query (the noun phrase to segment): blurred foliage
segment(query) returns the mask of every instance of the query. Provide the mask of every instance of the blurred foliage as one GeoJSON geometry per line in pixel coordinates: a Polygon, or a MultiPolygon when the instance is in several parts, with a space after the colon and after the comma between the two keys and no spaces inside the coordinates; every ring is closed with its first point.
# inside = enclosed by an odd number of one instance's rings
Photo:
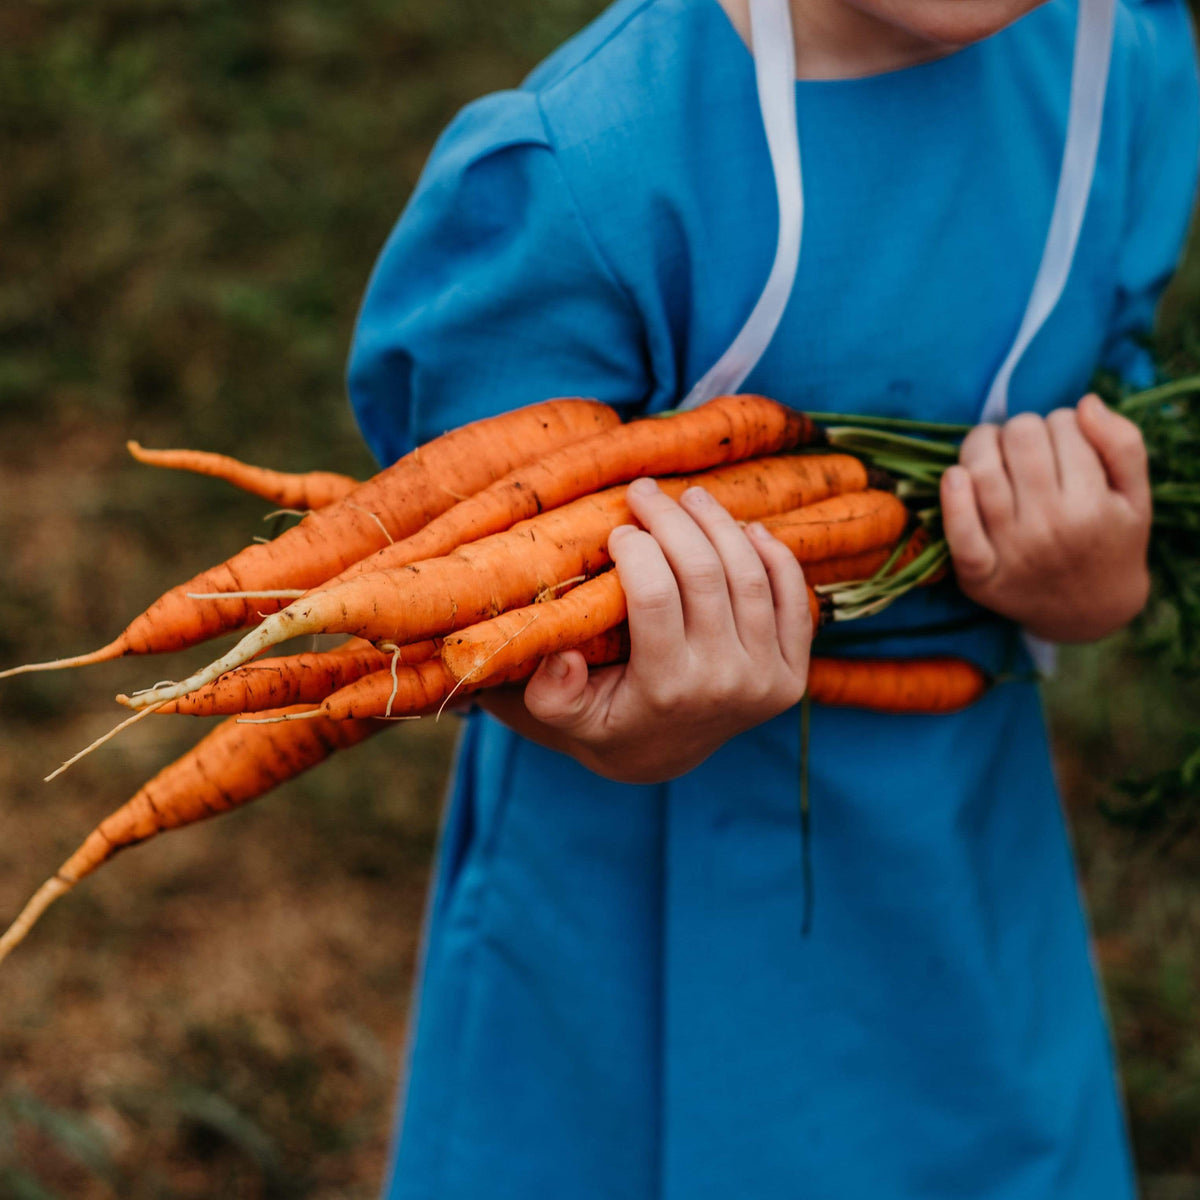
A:
{"type": "MultiPolygon", "coordinates": [[[[230,451],[284,469],[372,470],[344,403],[343,371],[355,310],[371,265],[439,130],[468,99],[516,83],[528,68],[601,7],[599,0],[347,0],[337,5],[310,0],[6,0],[0,7],[0,623],[0,662],[16,662],[92,648],[167,585],[245,544],[264,508],[208,481],[161,476],[124,458],[123,439],[230,451]]],[[[247,810],[128,855],[58,907],[0,975],[0,1197],[33,1199],[370,1198],[379,1190],[439,793],[454,735],[451,721],[403,726],[247,810]]],[[[1112,646],[1071,652],[1050,692],[1059,764],[1104,972],[1148,1200],[1200,1195],[1200,919],[1197,840],[1135,837],[1096,816],[1114,778],[1166,769],[1200,731],[1200,696],[1159,661],[1112,646]]],[[[0,757],[0,912],[10,913],[101,817],[196,737],[197,725],[146,722],[45,790],[38,781],[50,766],[113,722],[111,693],[145,683],[144,664],[119,663],[92,672],[11,680],[0,692],[6,751],[0,757]]],[[[1174,373],[1200,369],[1200,254],[1192,253],[1165,306],[1158,350],[1174,373]]]]}

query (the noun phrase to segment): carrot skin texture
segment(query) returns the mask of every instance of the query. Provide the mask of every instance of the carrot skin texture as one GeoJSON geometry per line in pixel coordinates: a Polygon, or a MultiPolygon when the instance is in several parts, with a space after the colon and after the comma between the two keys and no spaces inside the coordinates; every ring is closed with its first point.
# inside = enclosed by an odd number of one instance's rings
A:
{"type": "MultiPolygon", "coordinates": [[[[218,716],[257,712],[294,705],[319,703],[329,694],[372,672],[388,668],[393,655],[355,638],[347,647],[325,652],[314,652],[257,660],[225,675],[211,684],[158,710],[162,715],[218,716]]],[[[438,653],[439,643],[429,640],[401,648],[400,662],[411,664],[423,661],[438,653]]],[[[118,701],[128,704],[130,697],[119,696],[118,701]]]]}
{"type": "MultiPolygon", "coordinates": [[[[880,548],[850,555],[805,564],[805,576],[808,583],[814,587],[831,584],[866,580],[871,578],[884,566],[895,549],[894,545],[886,545],[880,548]]],[[[930,545],[930,537],[923,528],[917,528],[889,572],[891,576],[911,562],[930,545]]]]}
{"type": "Polygon", "coordinates": [[[763,519],[761,524],[791,550],[802,564],[847,556],[895,545],[909,524],[910,516],[903,502],[891,493],[870,489],[838,496],[763,519]]]}
{"type": "MultiPolygon", "coordinates": [[[[446,555],[396,570],[366,574],[330,589],[315,591],[268,618],[223,657],[179,684],[149,690],[134,699],[136,708],[185,695],[272,645],[291,637],[314,632],[338,632],[401,644],[447,633],[532,601],[570,579],[593,575],[611,564],[606,541],[616,525],[633,521],[622,486],[577,500],[446,555]]],[[[842,491],[848,478],[863,478],[862,463],[843,455],[765,457],[696,475],[659,481],[664,491],[677,497],[691,485],[703,486],[738,519],[754,519],[842,491]]]]}
{"type": "MultiPolygon", "coordinates": [[[[423,715],[434,712],[452,695],[466,695],[484,688],[522,682],[533,674],[542,658],[535,657],[507,665],[503,670],[488,673],[477,680],[464,682],[457,679],[438,657],[409,667],[398,667],[394,677],[390,670],[383,670],[364,677],[326,698],[318,709],[325,718],[346,720],[423,715]]],[[[601,666],[625,660],[628,656],[628,627],[622,626],[587,638],[576,647],[591,666],[601,666]]]]}
{"type": "Polygon", "coordinates": [[[463,543],[496,533],[578,498],[639,477],[693,473],[737,461],[773,454],[815,441],[816,428],[806,416],[764,397],[747,394],[718,397],[695,410],[664,417],[637,419],[551,453],[517,469],[495,483],[458,504],[408,538],[355,563],[340,576],[341,581],[370,571],[389,569],[448,554],[463,543]]]}
{"type": "MultiPolygon", "coordinates": [[[[616,570],[611,570],[586,581],[559,598],[501,613],[497,617],[445,636],[440,655],[446,668],[456,680],[485,679],[495,673],[506,671],[525,661],[578,647],[590,638],[621,626],[627,617],[626,598],[616,570]]],[[[815,631],[822,624],[822,604],[810,587],[808,592],[810,617],[815,631]]]]}
{"type": "Polygon", "coordinates": [[[184,649],[228,631],[255,624],[262,612],[279,609],[282,600],[192,600],[188,594],[315,587],[392,540],[408,536],[465,496],[480,490],[522,463],[620,422],[617,413],[606,405],[583,399],[552,400],[479,421],[431,440],[372,478],[340,501],[312,513],[271,543],[251,545],[230,559],[171,589],[131,622],[113,642],[89,654],[11,669],[2,675],[89,665],[126,656],[184,649]]]}
{"type": "Polygon", "coordinates": [[[153,450],[144,448],[137,441],[129,440],[126,448],[138,462],[155,467],[185,471],[219,479],[285,509],[318,509],[342,499],[360,486],[361,482],[348,476],[330,472],[287,473],[249,464],[223,454],[192,450],[153,450]]]}
{"type": "Polygon", "coordinates": [[[810,663],[807,694],[814,702],[829,706],[852,707],[897,714],[947,714],[961,710],[980,698],[991,684],[990,677],[981,668],[965,659],[949,656],[893,659],[884,658],[840,659],[814,657],[810,663]]]}

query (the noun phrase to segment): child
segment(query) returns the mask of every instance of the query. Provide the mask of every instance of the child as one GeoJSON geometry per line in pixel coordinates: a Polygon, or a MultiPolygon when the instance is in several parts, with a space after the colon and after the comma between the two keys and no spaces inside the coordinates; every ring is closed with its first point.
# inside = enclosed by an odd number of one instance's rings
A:
{"type": "MultiPolygon", "coordinates": [[[[813,709],[809,764],[816,913],[807,937],[798,819],[799,719],[809,639],[796,569],[772,542],[692,495],[676,506],[647,484],[630,494],[645,531],[618,530],[611,548],[630,598],[631,664],[588,677],[577,654],[548,661],[522,697],[498,697],[467,721],[432,902],[391,1198],[703,1198],[1125,1199],[1134,1187],[1114,1071],[1035,686],[1007,683],[958,716],[925,718],[813,709]]],[[[1149,367],[1136,344],[1179,252],[1193,196],[1200,106],[1187,16],[1170,0],[911,0],[621,0],[513,90],[470,105],[446,132],[379,263],[363,306],[350,367],[351,397],[371,447],[384,462],[451,425],[556,394],[595,395],[632,416],[740,387],[801,407],[960,421],[996,420],[972,433],[942,495],[964,599],[939,588],[872,619],[871,654],[955,652],[995,669],[1011,654],[1017,624],[1051,640],[1098,638],[1131,618],[1144,601],[1148,505],[1144,453],[1127,425],[1081,394],[1101,363],[1140,381],[1149,367]]]]}

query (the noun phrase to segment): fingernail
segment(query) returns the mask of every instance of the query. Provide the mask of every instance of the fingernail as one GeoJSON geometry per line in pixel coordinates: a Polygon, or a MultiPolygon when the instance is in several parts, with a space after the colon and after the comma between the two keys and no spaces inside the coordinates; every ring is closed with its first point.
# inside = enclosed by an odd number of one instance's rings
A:
{"type": "Polygon", "coordinates": [[[649,496],[660,490],[654,478],[643,477],[635,480],[630,483],[627,490],[629,494],[637,496],[649,496]]]}
{"type": "Polygon", "coordinates": [[[704,505],[713,501],[710,495],[704,488],[697,486],[687,488],[680,499],[691,505],[704,505]]]}
{"type": "Polygon", "coordinates": [[[560,654],[556,653],[549,656],[545,659],[545,668],[547,673],[552,677],[558,679],[564,678],[568,673],[569,668],[565,658],[560,654]]]}
{"type": "Polygon", "coordinates": [[[962,468],[956,467],[950,467],[945,474],[945,481],[948,488],[955,491],[962,490],[966,483],[966,473],[962,468]]]}
{"type": "Polygon", "coordinates": [[[757,538],[767,538],[769,535],[764,525],[760,522],[755,521],[745,527],[746,533],[752,537],[757,538]]]}

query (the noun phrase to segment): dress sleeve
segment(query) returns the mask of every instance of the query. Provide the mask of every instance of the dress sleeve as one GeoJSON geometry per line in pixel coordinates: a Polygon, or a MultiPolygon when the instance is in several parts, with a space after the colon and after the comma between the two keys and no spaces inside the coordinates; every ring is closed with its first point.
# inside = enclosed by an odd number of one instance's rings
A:
{"type": "Polygon", "coordinates": [[[391,462],[420,442],[465,422],[555,396],[590,396],[629,410],[643,403],[650,390],[642,323],[631,299],[608,268],[578,212],[548,136],[536,94],[514,90],[489,96],[464,109],[441,137],[410,200],[376,264],[359,313],[348,369],[349,397],[364,436],[380,462],[391,462]]]}
{"type": "Polygon", "coordinates": [[[1133,132],[1128,216],[1118,269],[1118,291],[1102,362],[1134,386],[1149,386],[1154,380],[1153,360],[1143,343],[1151,332],[1159,299],[1179,262],[1195,200],[1200,151],[1200,93],[1195,46],[1186,7],[1181,0],[1137,0],[1129,5],[1141,33],[1138,77],[1144,87],[1140,112],[1133,132]]]}

